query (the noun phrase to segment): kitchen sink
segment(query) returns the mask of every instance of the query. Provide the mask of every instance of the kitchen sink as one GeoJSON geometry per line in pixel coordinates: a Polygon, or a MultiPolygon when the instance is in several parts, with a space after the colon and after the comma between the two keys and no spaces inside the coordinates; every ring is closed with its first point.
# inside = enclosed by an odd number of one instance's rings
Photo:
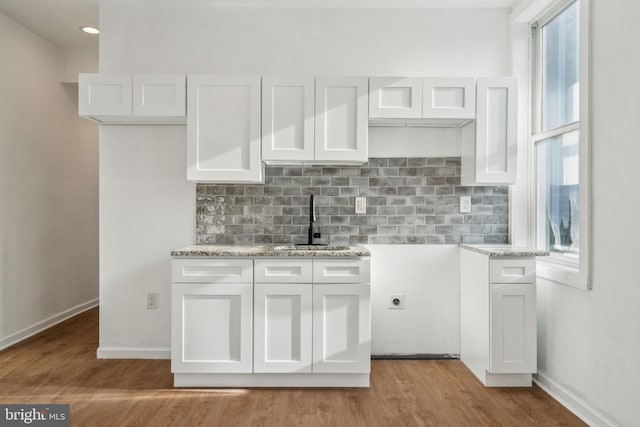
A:
{"type": "Polygon", "coordinates": [[[274,246],[274,251],[335,251],[348,250],[352,249],[348,246],[342,245],[284,245],[280,246],[274,246]]]}

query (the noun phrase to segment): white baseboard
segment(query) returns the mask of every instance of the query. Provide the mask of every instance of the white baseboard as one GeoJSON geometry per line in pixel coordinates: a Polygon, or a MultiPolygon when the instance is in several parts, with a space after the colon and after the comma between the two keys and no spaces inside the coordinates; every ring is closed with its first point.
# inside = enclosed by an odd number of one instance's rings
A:
{"type": "Polygon", "coordinates": [[[594,408],[587,402],[542,373],[539,372],[533,376],[533,380],[539,387],[587,424],[592,427],[619,427],[619,425],[594,408]]]}
{"type": "Polygon", "coordinates": [[[99,305],[99,299],[96,298],[63,311],[37,323],[12,334],[6,337],[0,339],[0,351],[43,331],[70,318],[99,305]]]}
{"type": "Polygon", "coordinates": [[[171,351],[169,347],[105,347],[103,346],[98,348],[97,353],[97,358],[100,359],[171,359],[171,351]]]}

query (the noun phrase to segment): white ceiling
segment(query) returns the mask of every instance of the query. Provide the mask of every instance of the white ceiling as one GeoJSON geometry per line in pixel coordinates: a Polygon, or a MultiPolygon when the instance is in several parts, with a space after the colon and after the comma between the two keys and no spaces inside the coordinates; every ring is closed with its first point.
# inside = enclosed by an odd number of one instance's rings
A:
{"type": "Polygon", "coordinates": [[[84,34],[78,28],[85,25],[98,26],[98,6],[99,0],[0,0],[0,12],[12,18],[47,40],[59,48],[98,48],[98,37],[84,34]]]}
{"type": "Polygon", "coordinates": [[[0,11],[46,39],[59,48],[98,48],[98,36],[85,35],[78,28],[85,25],[98,26],[98,3],[125,3],[134,1],[138,4],[147,2],[150,7],[174,3],[214,7],[330,7],[353,8],[511,8],[520,0],[181,0],[15,0],[0,0],[0,11]]]}

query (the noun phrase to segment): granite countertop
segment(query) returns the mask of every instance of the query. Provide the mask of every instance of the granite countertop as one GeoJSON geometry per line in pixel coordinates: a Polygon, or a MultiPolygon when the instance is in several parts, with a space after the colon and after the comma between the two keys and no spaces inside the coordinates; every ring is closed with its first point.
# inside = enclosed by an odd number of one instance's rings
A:
{"type": "Polygon", "coordinates": [[[469,250],[490,256],[491,257],[521,257],[544,256],[548,256],[550,252],[532,248],[512,246],[513,245],[486,245],[464,244],[460,244],[460,248],[469,250]]]}
{"type": "Polygon", "coordinates": [[[365,247],[357,245],[348,246],[338,245],[331,245],[318,247],[287,245],[191,245],[186,247],[180,248],[172,251],[170,256],[177,257],[284,257],[367,257],[371,254],[365,247]]]}

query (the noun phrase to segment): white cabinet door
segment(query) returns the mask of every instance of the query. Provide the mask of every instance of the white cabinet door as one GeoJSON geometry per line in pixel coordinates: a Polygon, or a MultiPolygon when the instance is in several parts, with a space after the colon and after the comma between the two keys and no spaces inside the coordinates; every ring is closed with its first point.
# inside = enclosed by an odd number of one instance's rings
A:
{"type": "Polygon", "coordinates": [[[423,91],[422,101],[423,99],[422,118],[428,118],[459,119],[471,119],[475,118],[475,80],[472,78],[424,78],[422,87],[423,91]]]}
{"type": "Polygon", "coordinates": [[[316,82],[316,112],[315,133],[315,160],[325,162],[366,162],[368,157],[368,79],[364,77],[317,77],[316,82]]]}
{"type": "Polygon", "coordinates": [[[165,116],[170,117],[184,117],[186,114],[186,81],[185,75],[163,74],[134,74],[132,91],[133,95],[133,116],[140,117],[154,116],[159,117],[165,116]]]}
{"type": "Polygon", "coordinates": [[[412,118],[417,119],[422,117],[422,78],[392,77],[373,77],[369,79],[369,119],[392,118],[412,118]]]}
{"type": "Polygon", "coordinates": [[[370,288],[368,284],[314,284],[313,293],[313,373],[370,373],[370,288]]]}
{"type": "Polygon", "coordinates": [[[535,373],[537,364],[536,351],[536,297],[535,284],[491,284],[490,299],[490,362],[488,371],[492,373],[535,373]]]}
{"type": "Polygon", "coordinates": [[[252,288],[252,284],[213,284],[209,283],[189,284],[174,284],[172,286],[172,372],[187,373],[252,373],[252,288]]]}
{"type": "Polygon", "coordinates": [[[514,78],[479,78],[477,84],[477,99],[475,127],[471,125],[464,127],[462,133],[462,185],[485,184],[513,184],[516,180],[517,152],[517,95],[516,91],[517,83],[514,78]]]}
{"type": "Polygon", "coordinates": [[[289,160],[302,161],[309,161],[314,159],[314,88],[315,81],[313,77],[305,78],[270,76],[264,76],[262,82],[262,160],[267,161],[285,161],[289,160]]]}
{"type": "Polygon", "coordinates": [[[312,287],[311,283],[303,284],[296,284],[256,283],[254,291],[254,331],[255,335],[254,346],[254,372],[259,373],[293,372],[298,373],[310,373],[312,364],[312,287]]]}
{"type": "Polygon", "coordinates": [[[187,160],[187,179],[193,181],[226,182],[263,182],[263,169],[261,159],[260,76],[202,75],[188,77],[187,160]]]}
{"type": "Polygon", "coordinates": [[[132,78],[131,74],[87,74],[83,73],[79,75],[79,115],[94,118],[98,120],[105,117],[116,116],[124,116],[129,117],[132,113],[132,78]]]}

